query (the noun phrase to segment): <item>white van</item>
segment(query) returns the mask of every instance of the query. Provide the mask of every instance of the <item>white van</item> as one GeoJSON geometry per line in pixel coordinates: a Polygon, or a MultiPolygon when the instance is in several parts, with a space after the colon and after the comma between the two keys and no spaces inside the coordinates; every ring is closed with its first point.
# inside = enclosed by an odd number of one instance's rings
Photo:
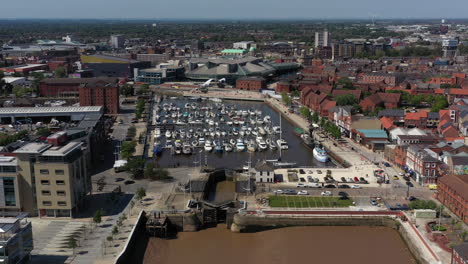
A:
{"type": "Polygon", "coordinates": [[[321,188],[321,184],[317,183],[309,183],[307,186],[310,188],[321,188]]]}

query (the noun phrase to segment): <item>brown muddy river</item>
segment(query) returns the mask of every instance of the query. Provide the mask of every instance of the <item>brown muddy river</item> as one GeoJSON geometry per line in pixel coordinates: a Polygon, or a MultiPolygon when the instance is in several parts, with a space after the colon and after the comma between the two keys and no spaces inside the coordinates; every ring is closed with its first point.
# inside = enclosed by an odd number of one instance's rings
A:
{"type": "Polygon", "coordinates": [[[385,227],[291,227],[253,233],[233,233],[222,225],[218,225],[218,227],[192,233],[179,233],[178,239],[166,240],[151,238],[147,247],[144,259],[144,264],[204,264],[211,263],[234,264],[253,264],[314,263],[342,264],[346,263],[353,264],[412,264],[417,263],[396,231],[385,227]]]}

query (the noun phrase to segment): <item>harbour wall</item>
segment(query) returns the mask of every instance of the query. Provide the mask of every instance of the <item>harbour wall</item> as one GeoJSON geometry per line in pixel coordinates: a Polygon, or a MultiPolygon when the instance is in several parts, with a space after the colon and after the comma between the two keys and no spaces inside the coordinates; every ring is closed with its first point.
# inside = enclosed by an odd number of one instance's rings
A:
{"type": "Polygon", "coordinates": [[[120,253],[116,258],[114,263],[117,264],[138,263],[142,263],[148,240],[146,233],[146,224],[147,220],[146,213],[142,210],[139,214],[134,226],[131,231],[129,235],[126,243],[123,249],[120,253]]]}

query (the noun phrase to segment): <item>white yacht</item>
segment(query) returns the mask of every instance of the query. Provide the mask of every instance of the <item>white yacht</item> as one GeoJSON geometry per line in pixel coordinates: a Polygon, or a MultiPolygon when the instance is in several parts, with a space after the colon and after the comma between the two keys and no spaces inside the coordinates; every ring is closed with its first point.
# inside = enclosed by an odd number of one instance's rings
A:
{"type": "Polygon", "coordinates": [[[205,151],[210,152],[214,149],[213,148],[211,140],[206,140],[204,147],[205,151]]]}
{"type": "Polygon", "coordinates": [[[243,151],[247,148],[246,147],[242,139],[237,139],[236,148],[237,151],[243,151]]]}
{"type": "Polygon", "coordinates": [[[286,141],[287,140],[282,139],[278,139],[277,142],[278,148],[283,149],[281,150],[286,150],[288,149],[288,145],[286,141]]]}
{"type": "Polygon", "coordinates": [[[172,134],[168,129],[165,133],[165,137],[168,139],[170,139],[172,135],[172,134]]]}

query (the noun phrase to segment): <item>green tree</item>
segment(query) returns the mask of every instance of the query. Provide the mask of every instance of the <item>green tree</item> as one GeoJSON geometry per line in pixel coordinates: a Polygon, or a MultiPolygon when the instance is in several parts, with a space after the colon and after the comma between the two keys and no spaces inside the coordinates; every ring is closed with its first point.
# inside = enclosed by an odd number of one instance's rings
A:
{"type": "Polygon", "coordinates": [[[142,200],[146,195],[146,191],[143,187],[139,187],[141,188],[138,188],[135,194],[135,199],[138,200],[142,200]]]}
{"type": "Polygon", "coordinates": [[[77,241],[74,237],[70,237],[68,241],[68,248],[71,248],[73,251],[73,255],[75,255],[75,248],[78,246],[77,241]]]}
{"type": "Polygon", "coordinates": [[[433,210],[437,208],[437,204],[434,201],[430,200],[416,200],[410,202],[409,207],[412,209],[433,209],[433,210]]]}
{"type": "Polygon", "coordinates": [[[291,105],[292,101],[291,97],[284,91],[281,94],[283,103],[287,105],[287,106],[291,105]]]}
{"type": "Polygon", "coordinates": [[[122,159],[126,159],[127,160],[135,153],[136,149],[136,145],[137,145],[135,141],[126,141],[122,143],[121,148],[121,155],[122,159]]]}
{"type": "Polygon", "coordinates": [[[3,71],[0,71],[0,79],[4,78],[4,76],[5,76],[3,71]]]}
{"type": "Polygon", "coordinates": [[[136,128],[133,124],[127,131],[127,137],[132,138],[134,138],[136,135],[136,128]]]}
{"type": "Polygon", "coordinates": [[[346,90],[350,90],[355,89],[352,82],[349,78],[345,77],[342,77],[337,81],[336,86],[342,86],[342,88],[346,90]]]}
{"type": "Polygon", "coordinates": [[[154,163],[149,163],[146,167],[144,173],[144,178],[155,181],[158,180],[167,180],[172,179],[172,178],[169,173],[169,171],[163,168],[155,168],[155,167],[154,163]]]}
{"type": "Polygon", "coordinates": [[[143,175],[144,170],[145,160],[141,158],[137,158],[133,157],[134,158],[129,159],[125,167],[126,167],[126,170],[130,172],[133,179],[137,179],[142,177],[143,175]]]}
{"type": "Polygon", "coordinates": [[[355,97],[351,94],[343,94],[345,95],[340,95],[336,96],[335,100],[337,105],[339,106],[352,105],[356,103],[357,103],[355,97]]]}
{"type": "Polygon", "coordinates": [[[140,85],[138,92],[138,94],[146,94],[149,90],[149,85],[147,84],[144,84],[140,85]]]}
{"type": "Polygon", "coordinates": [[[312,115],[312,122],[316,124],[319,122],[319,116],[317,112],[318,111],[314,111],[312,115]]]}
{"type": "Polygon", "coordinates": [[[37,135],[41,137],[45,137],[50,135],[51,133],[50,129],[46,127],[42,127],[38,129],[37,128],[36,135],[37,135]]]}
{"type": "Polygon", "coordinates": [[[14,86],[12,91],[15,95],[17,97],[22,97],[31,92],[31,89],[26,87],[20,86],[14,86]]]}
{"type": "Polygon", "coordinates": [[[133,94],[133,87],[131,85],[127,84],[123,85],[120,89],[121,95],[128,96],[132,96],[133,94]]]}
{"type": "Polygon", "coordinates": [[[439,111],[444,109],[448,107],[448,103],[446,98],[442,96],[439,96],[435,97],[433,102],[432,103],[431,112],[439,112],[439,111]]]}
{"type": "Polygon", "coordinates": [[[144,99],[140,99],[137,101],[135,113],[137,119],[141,118],[141,116],[145,109],[145,103],[144,99]]]}
{"type": "Polygon", "coordinates": [[[14,72],[12,75],[12,77],[23,77],[22,73],[18,72],[14,72]]]}
{"type": "Polygon", "coordinates": [[[464,231],[459,234],[459,239],[460,237],[461,242],[465,242],[466,238],[468,234],[468,231],[464,230],[466,231],[464,231]]]}
{"type": "Polygon", "coordinates": [[[301,106],[299,110],[299,111],[303,117],[307,119],[308,120],[312,119],[311,118],[311,113],[309,108],[304,106],[301,106]]]}
{"type": "Polygon", "coordinates": [[[67,73],[66,69],[64,67],[60,66],[58,67],[54,70],[54,74],[56,78],[62,78],[66,77],[67,73]]]}
{"type": "Polygon", "coordinates": [[[101,209],[98,209],[95,213],[93,217],[93,222],[97,225],[99,225],[100,224],[102,220],[103,212],[101,209]]]}
{"type": "Polygon", "coordinates": [[[112,235],[114,236],[118,234],[119,230],[117,226],[114,226],[112,230],[112,235]]]}
{"type": "Polygon", "coordinates": [[[296,90],[295,90],[290,93],[291,97],[297,97],[295,98],[300,97],[300,91],[296,90]]]}

